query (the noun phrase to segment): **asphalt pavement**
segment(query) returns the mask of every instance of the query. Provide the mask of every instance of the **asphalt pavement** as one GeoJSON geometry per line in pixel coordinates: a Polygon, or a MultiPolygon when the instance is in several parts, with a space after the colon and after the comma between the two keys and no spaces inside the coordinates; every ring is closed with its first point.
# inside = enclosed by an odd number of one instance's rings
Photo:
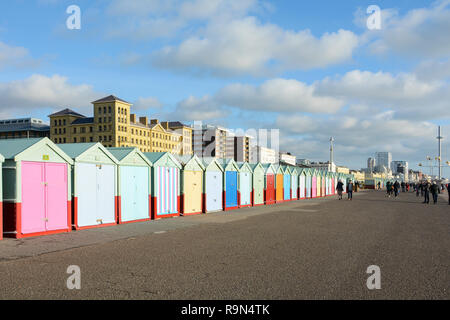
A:
{"type": "Polygon", "coordinates": [[[0,241],[0,299],[450,299],[450,207],[446,196],[442,195],[437,205],[425,205],[413,193],[401,193],[398,198],[387,198],[382,190],[355,193],[353,201],[333,198],[294,201],[281,204],[194,216],[174,218],[21,240],[5,239],[0,241]],[[67,268],[72,265],[80,267],[81,289],[67,289],[67,268]],[[367,267],[379,266],[381,289],[369,290],[366,284],[368,278],[367,267]]]}

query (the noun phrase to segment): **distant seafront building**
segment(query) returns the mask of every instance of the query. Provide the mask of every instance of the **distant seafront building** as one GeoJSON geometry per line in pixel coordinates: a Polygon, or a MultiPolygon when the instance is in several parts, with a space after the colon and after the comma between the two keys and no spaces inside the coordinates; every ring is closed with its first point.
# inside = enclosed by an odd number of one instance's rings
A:
{"type": "Polygon", "coordinates": [[[326,161],[328,162],[311,162],[309,166],[312,168],[314,168],[319,170],[323,170],[331,172],[336,172],[336,169],[337,167],[335,163],[331,163],[330,165],[330,161],[326,161]]]}
{"type": "Polygon", "coordinates": [[[32,118],[18,118],[14,119],[10,119],[0,120],[0,139],[28,138],[50,137],[50,128],[49,124],[40,119],[32,118]]]}
{"type": "Polygon", "coordinates": [[[149,121],[148,117],[138,117],[130,112],[131,104],[113,95],[111,95],[93,102],[93,117],[87,117],[70,109],[65,109],[50,115],[50,139],[56,143],[100,142],[106,147],[137,147],[143,152],[169,152],[182,155],[187,154],[192,154],[191,146],[192,134],[192,128],[179,122],[165,122],[161,124],[156,118],[149,121]]]}
{"type": "Polygon", "coordinates": [[[371,158],[368,158],[367,162],[367,166],[368,172],[374,172],[375,166],[376,166],[376,162],[375,158],[369,157],[371,158]]]}
{"type": "Polygon", "coordinates": [[[261,146],[253,146],[252,149],[252,161],[255,162],[259,162],[262,164],[273,164],[277,162],[277,155],[276,150],[269,148],[261,146]]]}
{"type": "Polygon", "coordinates": [[[219,126],[205,124],[200,127],[194,125],[192,147],[193,153],[200,157],[212,157],[220,159],[233,159],[238,162],[254,162],[252,150],[252,146],[254,145],[254,138],[245,134],[241,135],[237,134],[230,129],[219,126]]]}
{"type": "Polygon", "coordinates": [[[392,155],[392,153],[390,152],[377,152],[376,151],[375,156],[376,167],[384,167],[388,169],[389,170],[391,169],[392,155]]]}
{"type": "Polygon", "coordinates": [[[407,175],[409,171],[409,165],[407,161],[392,161],[391,164],[392,173],[395,174],[401,173],[407,175]]]}
{"type": "Polygon", "coordinates": [[[283,153],[284,152],[280,152],[279,155],[279,162],[281,163],[283,162],[291,165],[294,166],[296,165],[296,156],[293,155],[287,152],[283,153]]]}

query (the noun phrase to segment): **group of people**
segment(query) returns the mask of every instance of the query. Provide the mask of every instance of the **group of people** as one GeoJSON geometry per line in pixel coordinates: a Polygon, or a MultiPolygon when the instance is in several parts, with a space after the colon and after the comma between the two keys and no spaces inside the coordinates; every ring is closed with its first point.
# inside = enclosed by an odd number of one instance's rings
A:
{"type": "MultiPolygon", "coordinates": [[[[338,199],[341,200],[343,199],[344,184],[343,183],[340,179],[337,184],[336,189],[338,193],[338,199]]],[[[353,187],[354,187],[352,180],[348,181],[346,188],[346,191],[348,196],[348,200],[352,200],[353,191],[353,187]]]]}
{"type": "Polygon", "coordinates": [[[386,187],[388,197],[394,196],[396,198],[399,194],[400,188],[402,192],[408,192],[411,190],[416,193],[417,198],[420,194],[420,196],[424,197],[423,203],[430,204],[430,193],[434,204],[438,203],[438,196],[441,191],[447,190],[449,197],[448,201],[450,206],[450,184],[444,185],[445,184],[439,185],[434,181],[433,182],[427,181],[423,181],[419,183],[409,183],[394,181],[396,182],[387,182],[386,187]]]}
{"type": "MultiPolygon", "coordinates": [[[[418,198],[420,195],[424,197],[424,203],[430,204],[430,194],[432,195],[433,203],[437,205],[438,198],[438,194],[446,189],[448,193],[448,201],[450,206],[450,184],[444,185],[445,184],[439,185],[435,182],[424,181],[420,183],[411,183],[411,184],[403,182],[399,183],[398,181],[392,182],[388,181],[386,184],[387,196],[389,197],[394,196],[395,198],[398,197],[400,190],[403,192],[408,192],[411,190],[415,191],[418,198]]],[[[337,184],[336,188],[338,195],[338,199],[343,200],[344,184],[340,179],[337,184]]],[[[351,180],[347,182],[346,191],[348,196],[348,200],[352,200],[353,191],[354,185],[351,180]]],[[[382,186],[378,183],[378,190],[382,186]]]]}
{"type": "Polygon", "coordinates": [[[401,185],[398,181],[392,182],[388,181],[386,184],[387,196],[390,198],[393,194],[396,198],[399,194],[400,187],[402,187],[402,190],[404,193],[404,189],[402,186],[403,183],[403,181],[401,185]]]}
{"type": "Polygon", "coordinates": [[[414,191],[416,192],[416,196],[419,197],[419,195],[423,197],[424,197],[424,199],[423,203],[429,204],[430,202],[430,194],[431,194],[433,201],[434,204],[437,204],[438,198],[438,196],[441,191],[445,191],[445,187],[447,189],[448,195],[448,201],[450,206],[450,184],[444,185],[445,184],[439,185],[434,181],[432,182],[427,181],[423,181],[423,182],[415,184],[414,185],[414,191]]]}

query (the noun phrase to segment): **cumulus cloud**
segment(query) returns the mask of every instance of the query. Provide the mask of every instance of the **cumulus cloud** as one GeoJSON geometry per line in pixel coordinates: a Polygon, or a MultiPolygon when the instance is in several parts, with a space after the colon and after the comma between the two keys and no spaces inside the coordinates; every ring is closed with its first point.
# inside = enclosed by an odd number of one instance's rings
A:
{"type": "Polygon", "coordinates": [[[24,110],[30,111],[42,108],[49,108],[56,110],[67,107],[76,108],[82,111],[91,113],[91,102],[99,98],[103,94],[95,92],[91,86],[86,84],[74,85],[68,82],[68,78],[58,75],[49,76],[35,74],[25,79],[6,82],[0,82],[0,111],[8,111],[13,109],[17,112],[24,110]]]}
{"type": "Polygon", "coordinates": [[[223,107],[218,104],[211,96],[207,95],[199,98],[191,96],[181,101],[177,104],[176,110],[174,114],[178,119],[185,120],[200,120],[198,121],[207,120],[221,118],[225,118],[227,114],[223,107]]]}
{"type": "Polygon", "coordinates": [[[177,46],[168,46],[162,49],[153,56],[154,64],[159,67],[174,70],[190,71],[200,73],[211,73],[217,75],[231,75],[247,73],[257,76],[290,69],[300,69],[304,70],[324,67],[349,61],[358,43],[358,37],[350,31],[342,30],[332,33],[325,33],[319,38],[314,37],[309,30],[303,30],[298,32],[285,30],[274,24],[262,24],[254,17],[246,17],[223,23],[212,23],[208,25],[204,33],[190,37],[177,46]]]}
{"type": "Polygon", "coordinates": [[[144,40],[155,38],[167,38],[172,40],[170,44],[150,54],[150,58],[154,66],[178,72],[188,72],[221,76],[228,76],[244,74],[250,74],[255,76],[272,75],[288,69],[305,70],[316,68],[322,68],[351,61],[352,55],[359,43],[358,36],[351,31],[339,30],[316,37],[308,30],[287,30],[275,24],[261,22],[257,15],[270,10],[266,2],[257,0],[193,0],[187,1],[171,0],[167,1],[157,0],[139,0],[133,1],[115,0],[106,8],[109,16],[108,35],[114,37],[123,37],[144,40]]]}
{"type": "MultiPolygon", "coordinates": [[[[409,11],[403,16],[396,10],[392,9],[383,10],[381,15],[382,19],[382,29],[378,31],[368,31],[361,37],[364,39],[371,39],[369,47],[372,52],[376,54],[383,54],[396,53],[404,56],[418,58],[447,58],[450,54],[450,43],[449,39],[450,29],[450,0],[441,0],[435,2],[429,7],[413,9],[409,11]]],[[[357,25],[362,25],[363,16],[363,12],[358,11],[356,21],[357,25]]]]}
{"type": "Polygon", "coordinates": [[[392,108],[396,110],[398,115],[408,118],[439,119],[445,117],[450,117],[450,108],[448,108],[448,98],[450,98],[450,87],[448,83],[434,78],[426,80],[420,78],[414,73],[402,73],[394,74],[383,72],[375,72],[357,70],[353,70],[341,76],[332,77],[328,77],[316,83],[317,94],[341,98],[348,104],[358,104],[367,105],[379,109],[392,108]]]}
{"type": "Polygon", "coordinates": [[[340,109],[343,105],[343,101],[329,96],[321,96],[316,94],[316,89],[314,85],[311,86],[297,80],[277,78],[266,81],[258,86],[243,84],[231,84],[219,90],[215,97],[216,101],[224,105],[245,109],[267,111],[277,112],[294,111],[300,111],[314,113],[333,113],[340,109]]]}
{"type": "Polygon", "coordinates": [[[0,41],[0,70],[9,67],[22,67],[26,65],[31,65],[37,62],[33,59],[32,59],[28,50],[24,47],[12,46],[0,41]]]}
{"type": "Polygon", "coordinates": [[[136,100],[137,101],[133,104],[133,108],[137,110],[144,110],[154,108],[161,108],[163,105],[157,98],[153,97],[144,97],[146,98],[141,97],[140,98],[136,100]]]}

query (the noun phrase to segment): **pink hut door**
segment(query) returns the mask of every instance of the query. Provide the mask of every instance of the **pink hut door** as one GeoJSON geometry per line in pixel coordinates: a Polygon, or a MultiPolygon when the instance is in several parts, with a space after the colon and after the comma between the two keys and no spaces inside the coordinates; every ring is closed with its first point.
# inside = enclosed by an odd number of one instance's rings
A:
{"type": "Polygon", "coordinates": [[[47,192],[46,200],[47,208],[47,223],[46,227],[47,231],[59,230],[68,228],[67,201],[67,165],[58,163],[46,163],[45,168],[45,177],[47,192]]]}
{"type": "Polygon", "coordinates": [[[34,162],[22,162],[21,176],[22,184],[22,200],[21,229],[16,231],[26,234],[29,233],[43,232],[46,228],[45,199],[45,168],[44,163],[34,162]]]}

